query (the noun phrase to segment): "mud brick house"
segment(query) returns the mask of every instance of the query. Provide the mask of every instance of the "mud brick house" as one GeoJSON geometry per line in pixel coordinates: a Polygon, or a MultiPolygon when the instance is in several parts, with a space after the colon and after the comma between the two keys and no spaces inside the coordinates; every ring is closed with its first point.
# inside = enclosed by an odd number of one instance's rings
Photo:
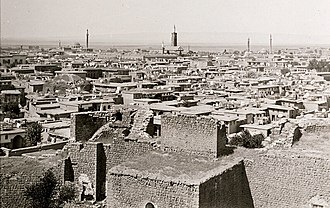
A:
{"type": "Polygon", "coordinates": [[[253,202],[248,184],[243,162],[241,159],[223,158],[219,160],[210,160],[206,157],[196,156],[192,156],[188,154],[175,152],[169,153],[159,151],[155,151],[125,162],[114,167],[108,172],[107,203],[108,207],[119,207],[123,208],[130,207],[142,208],[149,207],[175,207],[196,208],[200,207],[209,208],[215,207],[232,208],[246,208],[253,207],[253,202]]]}

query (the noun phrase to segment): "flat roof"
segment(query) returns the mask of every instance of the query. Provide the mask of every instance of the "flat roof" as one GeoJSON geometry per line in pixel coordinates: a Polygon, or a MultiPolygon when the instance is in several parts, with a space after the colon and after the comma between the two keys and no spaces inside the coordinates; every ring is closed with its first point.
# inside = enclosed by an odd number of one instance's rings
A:
{"type": "Polygon", "coordinates": [[[260,125],[256,124],[243,124],[245,125],[240,125],[240,127],[247,128],[257,129],[264,130],[268,130],[273,128],[273,125],[271,124],[260,125]]]}
{"type": "Polygon", "coordinates": [[[18,90],[3,90],[2,89],[1,94],[11,94],[18,95],[22,93],[18,90]]]}
{"type": "Polygon", "coordinates": [[[110,174],[118,174],[130,176],[139,177],[178,183],[183,183],[189,185],[198,185],[210,179],[211,178],[220,174],[231,168],[242,161],[242,158],[238,157],[223,157],[216,160],[210,160],[209,158],[201,156],[196,156],[183,153],[173,152],[170,153],[158,151],[154,151],[123,163],[110,169],[110,174]]]}

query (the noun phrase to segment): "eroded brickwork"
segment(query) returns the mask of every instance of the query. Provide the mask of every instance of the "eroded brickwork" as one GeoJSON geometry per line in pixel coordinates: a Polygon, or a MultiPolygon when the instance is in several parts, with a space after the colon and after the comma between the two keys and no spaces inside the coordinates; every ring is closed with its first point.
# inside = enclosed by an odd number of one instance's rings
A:
{"type": "Polygon", "coordinates": [[[207,117],[202,117],[183,115],[172,115],[168,114],[162,116],[162,127],[161,145],[165,148],[173,149],[177,150],[185,150],[195,152],[204,153],[208,155],[213,155],[213,157],[217,157],[221,154],[221,150],[224,149],[226,141],[225,128],[214,119],[207,117]]]}
{"type": "Polygon", "coordinates": [[[254,202],[256,208],[262,207],[273,208],[292,208],[305,206],[312,197],[318,195],[323,195],[328,202],[330,201],[330,162],[329,158],[316,157],[293,154],[292,152],[282,153],[273,151],[275,152],[264,154],[259,154],[257,153],[249,155],[245,161],[247,174],[254,202]]]}
{"type": "Polygon", "coordinates": [[[253,208],[253,202],[243,162],[241,162],[228,169],[223,173],[212,178],[199,186],[199,207],[202,208],[219,208],[217,207],[226,208],[253,208]]]}
{"type": "Polygon", "coordinates": [[[158,207],[169,207],[192,208],[199,208],[199,190],[198,186],[194,185],[188,185],[162,181],[144,178],[122,175],[118,175],[113,173],[107,176],[109,177],[108,184],[108,196],[107,201],[108,207],[134,208],[139,207],[145,207],[146,203],[151,203],[158,207]]]}

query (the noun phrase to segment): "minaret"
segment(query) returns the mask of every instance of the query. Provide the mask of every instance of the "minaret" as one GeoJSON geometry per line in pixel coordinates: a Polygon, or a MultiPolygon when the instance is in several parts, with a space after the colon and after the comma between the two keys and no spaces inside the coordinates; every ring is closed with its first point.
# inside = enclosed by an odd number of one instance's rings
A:
{"type": "Polygon", "coordinates": [[[248,52],[250,52],[250,38],[248,38],[248,52]]]}
{"type": "Polygon", "coordinates": [[[177,37],[176,28],[174,24],[174,30],[172,34],[171,42],[171,46],[177,46],[177,37]]]}
{"type": "Polygon", "coordinates": [[[165,52],[165,48],[163,40],[162,42],[162,52],[164,55],[165,52]]]}
{"type": "Polygon", "coordinates": [[[86,39],[86,49],[88,49],[89,39],[89,35],[88,30],[87,28],[86,39]]]}
{"type": "Polygon", "coordinates": [[[270,33],[270,54],[274,53],[273,52],[272,39],[272,35],[270,33]]]}
{"type": "Polygon", "coordinates": [[[59,45],[59,48],[61,48],[61,40],[59,40],[59,44],[58,42],[59,45]]]}

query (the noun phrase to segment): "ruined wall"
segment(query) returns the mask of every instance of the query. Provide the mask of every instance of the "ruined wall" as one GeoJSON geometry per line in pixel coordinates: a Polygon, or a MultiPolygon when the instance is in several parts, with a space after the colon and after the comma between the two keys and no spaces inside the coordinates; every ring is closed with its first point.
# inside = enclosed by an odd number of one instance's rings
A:
{"type": "MultiPolygon", "coordinates": [[[[102,160],[98,157],[103,150],[102,143],[90,143],[88,142],[84,144],[80,143],[70,143],[65,147],[71,162],[73,174],[73,179],[76,183],[79,188],[78,192],[81,193],[83,192],[83,185],[88,190],[84,195],[91,197],[89,200],[93,200],[101,198],[104,193],[102,193],[103,189],[99,186],[95,185],[100,183],[97,177],[97,172],[101,170],[96,169],[101,165],[105,166],[105,161],[102,160]],[[104,164],[98,164],[103,162],[104,164]]],[[[67,169],[63,171],[66,172],[67,169]]]]}
{"type": "Polygon", "coordinates": [[[300,155],[296,155],[290,152],[286,153],[273,151],[270,153],[256,153],[247,156],[245,162],[247,175],[255,207],[257,208],[262,207],[273,208],[289,208],[302,207],[307,204],[312,197],[318,195],[323,195],[330,203],[330,162],[329,158],[322,158],[300,155]]]}
{"type": "Polygon", "coordinates": [[[219,156],[221,152],[221,149],[224,149],[226,141],[225,130],[215,119],[207,117],[202,117],[183,115],[172,115],[168,114],[162,116],[162,127],[161,145],[166,148],[177,150],[186,150],[194,152],[204,153],[212,155],[215,157],[219,156]]]}
{"type": "Polygon", "coordinates": [[[85,112],[81,113],[75,113],[71,114],[70,136],[71,139],[75,141],[79,141],[84,142],[88,141],[98,129],[109,121],[110,115],[109,113],[103,112],[85,112]]]}
{"type": "Polygon", "coordinates": [[[24,196],[24,192],[27,186],[34,184],[39,182],[44,173],[48,170],[50,170],[54,173],[56,177],[60,178],[60,170],[59,166],[55,165],[44,164],[36,159],[28,158],[16,157],[11,158],[0,158],[0,196],[0,208],[9,208],[26,207],[30,203],[24,196]]]}
{"type": "Polygon", "coordinates": [[[156,207],[174,207],[197,208],[199,207],[198,201],[199,197],[199,190],[198,186],[194,185],[189,186],[184,184],[179,184],[172,182],[168,182],[146,178],[136,177],[112,173],[107,176],[109,177],[108,182],[107,188],[108,192],[107,203],[108,207],[119,207],[123,208],[128,207],[144,208],[147,203],[152,203],[156,207]]]}
{"type": "Polygon", "coordinates": [[[89,200],[100,200],[104,199],[106,190],[105,191],[106,175],[107,171],[112,167],[132,158],[150,151],[154,148],[152,144],[148,142],[144,142],[125,140],[122,138],[118,138],[113,140],[111,144],[103,144],[98,142],[72,143],[68,144],[65,148],[68,158],[66,162],[66,166],[64,169],[64,173],[66,180],[73,181],[77,184],[78,192],[82,193],[84,185],[87,190],[85,194],[89,200]]]}
{"type": "Polygon", "coordinates": [[[107,172],[113,167],[120,164],[121,163],[135,157],[151,151],[157,147],[154,147],[153,143],[136,141],[120,139],[115,139],[112,144],[105,144],[104,146],[104,150],[106,158],[106,168],[107,172]]]}
{"type": "Polygon", "coordinates": [[[35,174],[31,175],[29,174],[19,173],[13,176],[7,176],[1,175],[0,178],[1,178],[0,183],[0,194],[1,192],[0,201],[0,207],[13,208],[21,207],[25,207],[27,205],[28,201],[26,201],[26,199],[23,194],[25,189],[28,185],[31,185],[37,182],[42,175],[41,173],[37,172],[35,174]]]}
{"type": "Polygon", "coordinates": [[[232,167],[233,168],[228,169],[220,175],[214,177],[210,179],[204,183],[200,185],[199,192],[199,208],[219,208],[217,207],[225,208],[252,208],[254,207],[252,198],[243,162],[242,161],[237,164],[232,167]]]}

